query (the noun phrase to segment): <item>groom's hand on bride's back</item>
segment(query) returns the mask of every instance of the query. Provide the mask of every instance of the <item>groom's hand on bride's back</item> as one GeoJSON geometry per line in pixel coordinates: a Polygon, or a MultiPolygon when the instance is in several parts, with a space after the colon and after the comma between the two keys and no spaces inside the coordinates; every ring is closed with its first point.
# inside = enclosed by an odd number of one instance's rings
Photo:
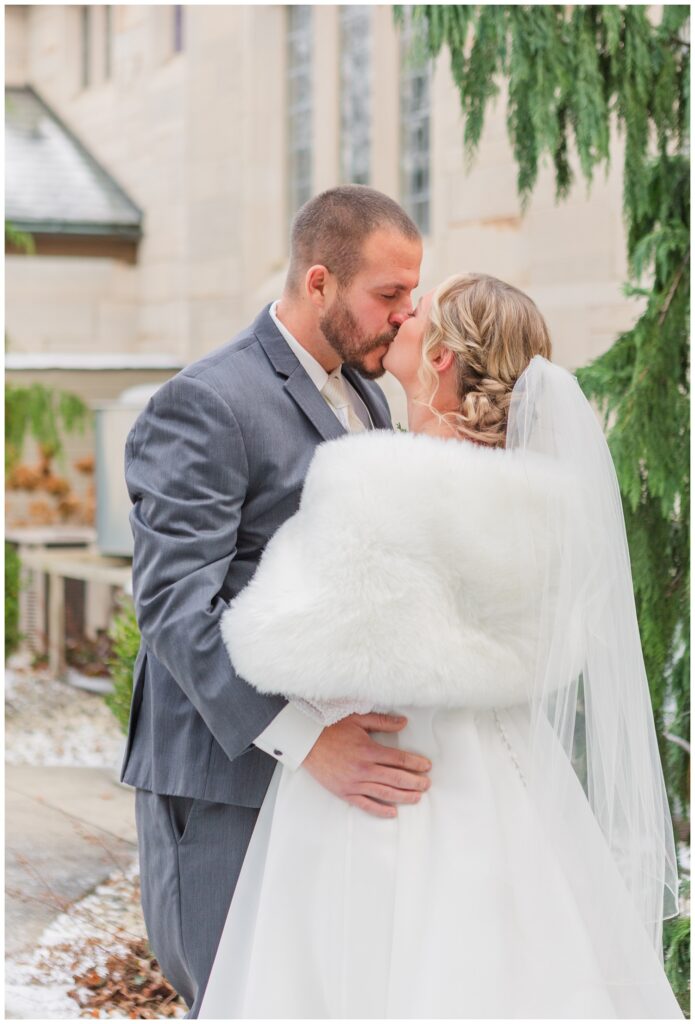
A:
{"type": "Polygon", "coordinates": [[[392,818],[397,815],[396,803],[412,804],[419,801],[423,792],[429,788],[431,781],[427,775],[432,763],[421,755],[381,744],[371,737],[370,732],[398,732],[408,723],[405,717],[370,712],[369,714],[353,714],[324,729],[302,764],[320,784],[349,803],[379,817],[392,818]]]}

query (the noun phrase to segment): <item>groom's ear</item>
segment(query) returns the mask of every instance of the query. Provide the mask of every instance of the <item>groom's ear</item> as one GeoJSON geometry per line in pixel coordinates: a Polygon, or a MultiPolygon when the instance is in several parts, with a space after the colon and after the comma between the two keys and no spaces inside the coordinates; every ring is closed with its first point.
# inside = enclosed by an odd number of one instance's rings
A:
{"type": "Polygon", "coordinates": [[[305,276],[305,286],[307,295],[312,304],[322,310],[330,300],[333,286],[332,276],[329,271],[324,265],[318,264],[310,267],[305,276]]]}

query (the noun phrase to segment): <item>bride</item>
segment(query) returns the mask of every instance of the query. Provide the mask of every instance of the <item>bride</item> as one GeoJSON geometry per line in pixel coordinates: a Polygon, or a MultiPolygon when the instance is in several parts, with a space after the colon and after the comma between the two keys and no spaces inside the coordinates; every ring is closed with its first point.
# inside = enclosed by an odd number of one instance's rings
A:
{"type": "Polygon", "coordinates": [[[414,316],[403,324],[384,362],[408,394],[409,431],[352,434],[319,446],[307,476],[300,509],[270,540],[255,577],[222,616],[223,636],[235,668],[260,691],[282,693],[330,727],[340,718],[373,710],[404,714],[408,723],[400,733],[384,733],[382,743],[418,751],[432,761],[430,789],[388,818],[376,817],[335,797],[306,771],[286,772],[278,762],[245,859],[199,1015],[203,1018],[681,1018],[662,966],[662,920],[678,912],[674,842],[639,639],[620,498],[610,455],[593,412],[570,374],[550,363],[551,346],[544,320],[529,297],[492,277],[470,273],[452,278],[420,301],[414,316]]]}

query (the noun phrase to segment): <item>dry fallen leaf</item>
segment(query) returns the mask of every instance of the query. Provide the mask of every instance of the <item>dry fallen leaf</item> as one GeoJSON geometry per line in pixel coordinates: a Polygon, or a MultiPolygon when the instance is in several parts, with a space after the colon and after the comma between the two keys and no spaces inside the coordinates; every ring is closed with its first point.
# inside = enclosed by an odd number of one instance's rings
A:
{"type": "Polygon", "coordinates": [[[125,952],[111,955],[99,970],[92,969],[82,974],[73,975],[76,986],[69,994],[91,1017],[98,1016],[103,1011],[108,1015],[116,1011],[119,1016],[134,1019],[172,1018],[178,1015],[177,1011],[183,1010],[183,1004],[175,991],[163,976],[157,960],[149,950],[145,941],[138,938],[125,941],[125,952]]]}

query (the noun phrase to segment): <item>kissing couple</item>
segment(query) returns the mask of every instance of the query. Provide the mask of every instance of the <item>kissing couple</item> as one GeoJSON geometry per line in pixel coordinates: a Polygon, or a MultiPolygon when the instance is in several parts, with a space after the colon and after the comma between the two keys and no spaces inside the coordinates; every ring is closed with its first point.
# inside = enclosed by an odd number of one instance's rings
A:
{"type": "Polygon", "coordinates": [[[341,186],[312,198],[294,217],[288,275],[282,295],[232,341],[185,368],[155,393],[129,433],[124,457],[134,539],[133,588],[141,635],[122,781],[135,787],[143,906],[151,947],[194,1018],[681,1018],[662,965],[662,920],[678,912],[674,841],[638,632],[624,524],[615,472],[599,423],[572,375],[552,363],[549,331],[533,301],[517,289],[483,273],[458,273],[411,305],[423,249],[418,229],[396,202],[365,186],[341,186]],[[385,397],[374,382],[387,369],[401,384],[408,399],[408,431],[393,430],[385,397]]]}

